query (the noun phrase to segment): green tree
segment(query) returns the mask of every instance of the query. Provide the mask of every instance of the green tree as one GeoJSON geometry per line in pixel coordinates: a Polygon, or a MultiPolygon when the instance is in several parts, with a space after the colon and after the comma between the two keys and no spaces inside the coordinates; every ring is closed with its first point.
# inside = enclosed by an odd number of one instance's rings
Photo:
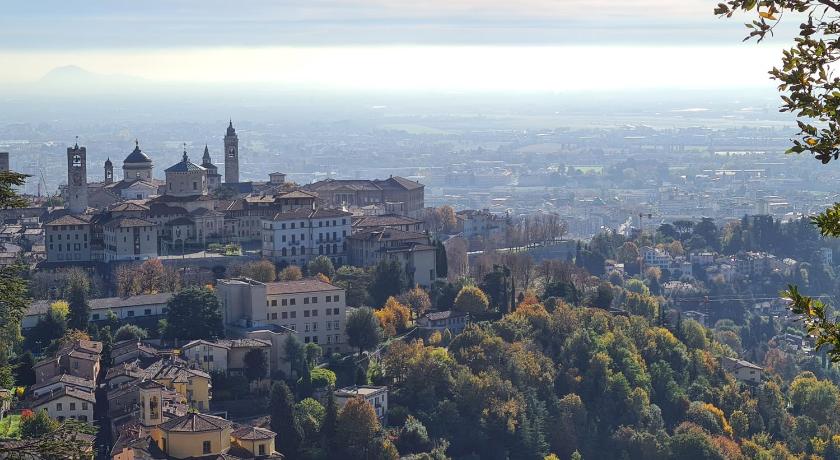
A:
{"type": "Polygon", "coordinates": [[[331,389],[327,394],[325,406],[325,412],[319,431],[321,438],[321,444],[324,449],[331,453],[335,451],[335,438],[338,420],[338,410],[333,392],[331,389]]]}
{"type": "Polygon", "coordinates": [[[335,275],[335,269],[333,264],[329,257],[320,254],[319,256],[311,260],[308,264],[308,270],[309,276],[314,276],[319,273],[325,276],[331,280],[335,275]]]}
{"type": "Polygon", "coordinates": [[[251,349],[244,355],[243,360],[245,366],[244,373],[248,380],[252,381],[265,378],[268,372],[268,360],[266,354],[266,352],[261,349],[251,349]]]}
{"type": "Polygon", "coordinates": [[[446,278],[448,275],[448,261],[445,247],[442,241],[438,240],[435,243],[436,253],[435,251],[436,261],[436,276],[439,278],[446,278]]]}
{"type": "Polygon", "coordinates": [[[274,382],[271,390],[269,410],[270,416],[270,424],[271,430],[278,434],[275,440],[275,447],[287,459],[293,460],[298,458],[298,450],[303,439],[303,430],[295,413],[294,399],[292,393],[284,381],[274,382]]]}
{"type": "Polygon", "coordinates": [[[90,307],[87,300],[87,292],[85,287],[80,283],[74,283],[70,286],[69,303],[69,311],[67,317],[68,327],[73,329],[82,330],[87,330],[90,313],[90,307]]]}
{"type": "Polygon", "coordinates": [[[381,332],[378,321],[373,312],[373,310],[367,307],[362,307],[351,310],[348,314],[345,326],[345,331],[348,337],[348,343],[359,350],[359,356],[365,350],[369,350],[375,348],[379,343],[381,339],[381,332]]]}
{"type": "Polygon", "coordinates": [[[175,294],[168,302],[166,337],[175,338],[184,340],[207,339],[215,339],[223,336],[221,305],[218,298],[213,292],[206,288],[190,287],[175,294]]]}
{"type": "Polygon", "coordinates": [[[487,312],[489,305],[489,300],[484,292],[479,288],[475,286],[464,286],[460,291],[454,301],[454,308],[459,311],[475,314],[479,314],[487,312]]]}
{"type": "Polygon", "coordinates": [[[40,438],[54,431],[59,427],[59,423],[50,417],[45,409],[22,416],[20,422],[20,430],[22,438],[40,438]]]}
{"type": "Polygon", "coordinates": [[[148,334],[146,330],[134,324],[125,324],[117,329],[114,335],[114,341],[119,342],[129,340],[135,341],[135,342],[143,340],[147,338],[148,334]]]}
{"type": "Polygon", "coordinates": [[[373,273],[373,279],[369,287],[369,292],[370,298],[374,306],[382,306],[390,296],[397,297],[406,290],[408,283],[405,272],[399,262],[395,260],[382,260],[376,266],[373,273]]]}
{"type": "MultiPolygon", "coordinates": [[[[0,268],[0,364],[5,365],[12,349],[21,339],[21,323],[29,303],[27,284],[21,277],[24,267],[20,265],[13,265],[0,268]]],[[[0,209],[17,208],[27,206],[28,202],[17,194],[16,188],[22,186],[28,176],[10,171],[0,171],[0,209]]]]}
{"type": "Polygon", "coordinates": [[[319,431],[325,416],[325,408],[317,400],[310,398],[306,398],[299,402],[295,406],[295,417],[297,417],[299,425],[301,426],[304,434],[304,439],[310,444],[319,440],[319,431]]]}
{"type": "Polygon", "coordinates": [[[426,428],[421,421],[410,415],[409,415],[400,430],[398,435],[397,446],[401,453],[415,453],[427,451],[433,447],[426,428]]]}
{"type": "MultiPolygon", "coordinates": [[[[744,40],[755,39],[760,42],[767,38],[781,20],[785,12],[802,19],[793,46],[783,52],[781,65],[770,70],[771,78],[778,82],[782,101],[781,111],[796,114],[799,131],[788,153],[808,153],[824,164],[840,158],[840,120],[837,115],[840,104],[840,79],[835,78],[833,69],[840,57],[840,39],[836,32],[840,24],[840,3],[832,0],[771,0],[759,2],[752,0],[726,0],[718,4],[714,11],[717,16],[731,17],[739,11],[752,17],[747,26],[748,35],[744,40]]],[[[840,361],[840,329],[835,321],[826,316],[825,306],[820,301],[802,295],[791,285],[785,295],[793,300],[792,312],[806,317],[805,323],[809,333],[817,337],[817,349],[829,346],[828,354],[833,362],[840,361]]],[[[836,203],[812,219],[823,236],[840,237],[840,203],[836,203]]]]}
{"type": "Polygon", "coordinates": [[[369,286],[372,280],[371,274],[366,269],[344,265],[337,270],[334,278],[332,278],[333,283],[345,290],[346,294],[347,305],[351,307],[359,307],[367,304],[369,286]]]}

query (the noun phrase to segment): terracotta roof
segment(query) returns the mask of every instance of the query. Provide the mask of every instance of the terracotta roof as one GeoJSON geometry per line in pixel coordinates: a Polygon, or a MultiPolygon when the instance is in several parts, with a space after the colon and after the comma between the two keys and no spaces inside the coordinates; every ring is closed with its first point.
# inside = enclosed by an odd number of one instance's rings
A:
{"type": "Polygon", "coordinates": [[[306,279],[295,281],[282,281],[266,283],[266,293],[270,295],[283,294],[290,294],[316,292],[340,290],[341,288],[317,279],[306,279]]]}
{"type": "Polygon", "coordinates": [[[88,216],[77,216],[66,214],[55,219],[50,221],[46,224],[47,226],[70,225],[86,225],[90,224],[88,216]]]}
{"type": "Polygon", "coordinates": [[[320,208],[315,210],[307,209],[303,209],[279,213],[275,214],[270,220],[278,221],[304,219],[313,219],[337,217],[348,217],[352,216],[352,213],[337,209],[326,209],[320,208]]]}
{"type": "Polygon", "coordinates": [[[304,190],[296,190],[289,192],[280,194],[276,197],[282,199],[305,198],[316,198],[318,197],[317,193],[313,192],[309,192],[304,190]]]}
{"type": "Polygon", "coordinates": [[[251,338],[240,338],[236,339],[221,339],[217,341],[218,344],[222,344],[228,348],[241,348],[264,347],[272,347],[271,342],[267,340],[251,338]]]}
{"type": "Polygon", "coordinates": [[[354,227],[380,227],[395,226],[414,225],[422,223],[421,220],[395,214],[385,214],[387,215],[369,216],[362,216],[354,217],[352,225],[354,227]]]}
{"type": "Polygon", "coordinates": [[[417,232],[405,231],[398,229],[368,229],[354,233],[347,238],[358,240],[383,241],[410,240],[416,240],[421,239],[427,241],[428,237],[426,234],[417,232]]]}
{"type": "Polygon", "coordinates": [[[107,222],[104,226],[107,228],[123,228],[146,227],[153,227],[157,225],[153,222],[143,219],[132,217],[119,217],[107,222]]]}
{"type": "Polygon", "coordinates": [[[66,386],[46,393],[32,401],[32,406],[37,408],[37,407],[64,396],[68,396],[77,399],[92,403],[96,402],[95,394],[91,391],[84,390],[71,386],[66,386]]]}
{"type": "Polygon", "coordinates": [[[452,310],[446,310],[448,311],[434,312],[426,313],[425,317],[430,320],[433,321],[446,319],[452,317],[461,317],[466,316],[466,313],[452,310]]]}
{"type": "MultiPolygon", "coordinates": [[[[154,294],[139,295],[127,297],[114,297],[90,299],[89,303],[91,311],[112,309],[113,308],[134,307],[158,304],[167,304],[173,293],[160,293],[154,294]]],[[[37,300],[32,303],[27,310],[26,315],[45,315],[53,301],[47,300],[37,300]]]]}
{"type": "Polygon", "coordinates": [[[117,204],[110,209],[111,212],[125,212],[136,211],[140,212],[145,211],[149,211],[150,207],[134,202],[123,202],[117,204]]]}
{"type": "Polygon", "coordinates": [[[277,434],[267,429],[250,426],[242,426],[231,433],[232,437],[243,440],[259,440],[270,439],[277,434]]]}
{"type": "Polygon", "coordinates": [[[195,413],[189,413],[185,415],[160,424],[159,429],[169,432],[201,432],[223,430],[231,427],[232,422],[222,418],[205,414],[195,413]]]}
{"type": "Polygon", "coordinates": [[[94,381],[84,378],[67,374],[60,374],[38,384],[33,385],[29,387],[29,391],[34,392],[42,388],[58,383],[63,383],[67,385],[84,388],[86,388],[92,391],[96,385],[94,381]]]}

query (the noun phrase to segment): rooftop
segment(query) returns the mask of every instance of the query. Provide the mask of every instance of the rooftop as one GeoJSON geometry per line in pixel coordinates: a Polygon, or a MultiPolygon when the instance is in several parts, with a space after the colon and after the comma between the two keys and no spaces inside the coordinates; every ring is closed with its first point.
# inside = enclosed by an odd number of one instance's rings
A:
{"type": "Polygon", "coordinates": [[[312,292],[322,292],[340,290],[341,288],[317,279],[306,279],[295,281],[282,281],[266,283],[266,292],[268,295],[287,294],[305,293],[312,292]]]}
{"type": "Polygon", "coordinates": [[[229,428],[233,423],[223,418],[205,414],[195,413],[189,413],[185,415],[165,422],[158,427],[162,430],[169,432],[202,432],[222,430],[229,428]]]}

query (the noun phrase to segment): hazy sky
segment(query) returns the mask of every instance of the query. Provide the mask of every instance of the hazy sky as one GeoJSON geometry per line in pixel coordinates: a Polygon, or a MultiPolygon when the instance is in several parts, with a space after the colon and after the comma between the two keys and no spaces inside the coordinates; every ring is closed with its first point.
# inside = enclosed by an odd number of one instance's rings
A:
{"type": "Polygon", "coordinates": [[[788,41],[778,37],[770,47],[741,43],[743,18],[724,21],[713,16],[714,0],[414,0],[147,0],[136,2],[117,0],[43,0],[26,2],[6,2],[0,22],[0,82],[34,81],[54,67],[74,64],[96,73],[136,76],[153,80],[214,82],[221,81],[266,82],[359,88],[391,88],[536,90],[679,87],[768,86],[766,71],[779,60],[779,48],[788,41]]]}

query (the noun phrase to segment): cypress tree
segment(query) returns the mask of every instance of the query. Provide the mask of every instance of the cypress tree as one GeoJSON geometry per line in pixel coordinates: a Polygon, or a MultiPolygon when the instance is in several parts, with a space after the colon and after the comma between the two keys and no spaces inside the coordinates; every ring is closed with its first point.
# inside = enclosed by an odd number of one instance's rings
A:
{"type": "Polygon", "coordinates": [[[276,449],[283,454],[285,459],[292,460],[298,458],[298,450],[303,438],[303,431],[298,420],[295,416],[294,403],[294,399],[291,391],[285,382],[281,381],[274,384],[271,389],[270,408],[270,414],[271,418],[270,422],[271,430],[277,433],[276,443],[276,449]]]}

